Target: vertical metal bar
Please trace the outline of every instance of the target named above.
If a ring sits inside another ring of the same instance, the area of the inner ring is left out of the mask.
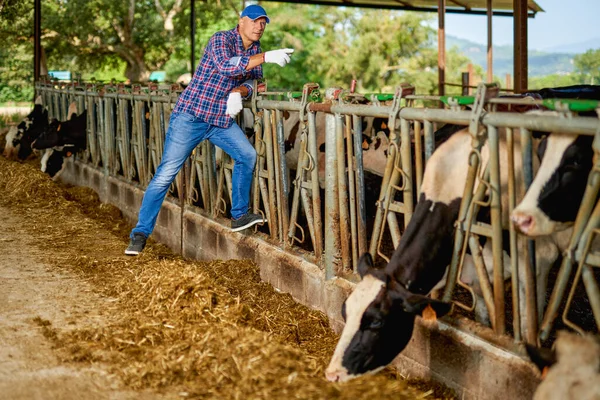
[[[287,165],[285,157],[285,142],[283,122],[282,111],[277,109],[275,113],[276,117],[276,128],[277,150],[277,158],[279,161],[278,167],[279,167],[280,186],[281,190],[279,192],[280,204],[279,213],[282,221],[281,225],[282,239],[281,237],[284,249],[287,242],[285,235],[289,230],[289,209],[288,205],[289,191],[289,177]]]
[[[357,212],[356,197],[355,174],[355,169],[353,153],[352,124],[352,117],[346,114],[345,119],[346,124],[345,129],[346,159],[348,168],[347,171],[349,197],[350,217],[350,224],[351,238],[350,242],[352,254],[352,268],[356,273],[358,262],[358,248],[357,244],[358,240],[357,233]]]
[[[461,81],[462,89],[461,93],[464,97],[465,96],[469,94],[469,72],[462,72],[461,75]]]
[[[513,224],[509,224],[509,231],[510,255],[512,289],[513,328],[515,341],[521,341],[521,320],[519,306],[519,274],[517,240],[516,231]],[[508,215],[511,215],[516,203],[515,176],[514,137],[514,133],[512,128],[506,128],[506,139],[508,166]]]
[[[339,222],[340,218],[339,211],[339,188],[337,183],[336,134],[336,117],[331,114],[326,114],[325,159],[325,248],[325,273],[326,279],[331,279],[335,276],[336,260],[339,259],[340,240],[339,231]]]
[[[434,134],[433,125],[431,121],[424,121],[425,133],[424,131],[425,154],[425,165],[431,156],[435,149],[435,141]]]
[[[525,288],[524,289],[525,299],[519,298],[520,304],[525,304],[525,307],[521,307],[521,327],[526,326],[527,342],[532,344],[536,343],[536,337],[538,329],[538,308],[544,306],[537,304],[537,297],[535,244],[534,240],[522,239],[526,241],[526,245],[523,251],[523,256],[524,264],[522,269],[518,271],[524,279]],[[523,180],[525,188],[528,189],[533,179],[533,144],[531,134],[527,129],[520,129],[521,139],[521,148],[523,167]]]
[[[361,119],[358,115],[353,115],[352,119],[354,135],[354,143],[355,165],[356,187],[357,209],[357,223],[358,245],[358,252],[360,256],[367,251],[366,215],[365,194],[363,162],[362,145],[362,126]]]
[[[446,62],[445,55],[445,10],[446,0],[438,0],[438,91],[440,96],[443,96],[445,93],[445,66]]]
[[[337,179],[338,189],[339,223],[341,258],[341,267],[349,267],[351,264],[351,258],[349,231],[348,192],[348,188],[346,176],[344,137],[343,118],[341,114],[335,114],[336,143]]]
[[[311,187],[313,207],[315,239],[315,256],[319,261],[323,254],[323,229],[321,207],[321,197],[319,179],[319,175],[318,152],[316,138],[316,114],[313,112],[308,112],[308,151],[314,163],[311,173]]]
[[[493,33],[492,26],[492,15],[493,13],[492,0],[487,0],[487,61],[487,82],[489,83],[493,82],[493,48],[492,31]]]
[[[413,173],[412,172],[413,165],[411,151],[411,140],[409,128],[409,122],[405,119],[401,117],[401,141],[400,145],[401,159],[401,165],[404,172],[403,177],[403,202],[405,207],[404,214],[404,226],[407,227],[412,215],[414,209],[413,200],[413,188],[414,186],[412,180]]]
[[[527,14],[528,10],[527,6],[528,0],[513,0],[514,10],[514,87],[515,93],[522,93],[526,91],[528,86],[528,47],[527,43],[528,31],[528,27]]]
[[[42,17],[41,12],[41,0],[35,0],[34,3],[34,68],[34,82],[39,81],[40,77],[41,67],[41,21]],[[35,92],[34,97],[33,101],[35,101]]]
[[[191,45],[190,54],[190,60],[191,74],[193,75],[195,71],[195,43],[196,23],[195,0],[191,0],[190,3],[190,41]]]
[[[420,121],[414,121],[414,131],[415,153],[415,165],[416,171],[415,175],[416,179],[416,186],[415,190],[418,196],[420,190],[422,182],[424,168],[423,163],[423,153],[422,142],[421,125]]]
[[[505,324],[504,271],[502,237],[501,193],[500,176],[499,143],[498,130],[495,126],[488,125],[487,129],[490,157],[490,188],[491,204],[490,208],[492,228],[492,244],[494,267],[493,281],[496,324],[495,331],[499,334],[504,334],[506,329]]]
[[[268,223],[270,228],[271,238],[275,239],[279,236],[278,221],[275,206],[276,201],[275,175],[275,171],[273,157],[272,122],[271,124],[271,111],[265,108],[263,118],[263,136],[265,141],[268,177],[267,185],[268,189],[269,213]]]

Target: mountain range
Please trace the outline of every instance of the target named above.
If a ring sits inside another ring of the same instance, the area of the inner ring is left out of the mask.
[[[543,51],[537,50],[529,50],[528,54],[529,76],[543,76],[553,74],[567,74],[574,71],[573,59],[576,54],[582,53],[589,49],[600,48],[600,38],[570,45],[547,48]],[[463,54],[471,59],[473,63],[481,66],[486,70],[487,60],[487,46],[464,39],[448,35],[446,38],[446,47],[448,50],[455,47]],[[493,69],[494,75],[502,77],[508,73],[513,74],[513,46],[509,45],[493,46]]]

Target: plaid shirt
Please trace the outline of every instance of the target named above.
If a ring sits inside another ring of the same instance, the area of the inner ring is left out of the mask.
[[[245,69],[249,62],[249,57],[261,52],[259,41],[252,43],[248,49],[244,49],[242,39],[236,26],[233,30],[217,32],[210,38],[202,59],[190,83],[179,97],[173,112],[186,113],[193,115],[212,125],[227,128],[233,123],[234,119],[225,114],[228,96],[232,89],[243,84],[249,88],[248,96],[252,96],[252,80],[259,79],[263,76],[262,69],[260,65],[249,71]]]

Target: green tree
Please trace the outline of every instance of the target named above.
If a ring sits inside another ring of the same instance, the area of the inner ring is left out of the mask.
[[[582,54],[576,55],[574,59],[575,68],[577,73],[581,74],[584,83],[591,84],[600,84],[600,48],[593,50],[591,49]]]

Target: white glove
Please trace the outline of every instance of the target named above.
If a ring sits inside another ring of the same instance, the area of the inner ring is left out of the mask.
[[[265,63],[274,63],[279,65],[283,68],[290,60],[290,54],[294,52],[294,49],[287,48],[285,49],[281,49],[269,51],[265,52],[264,59]]]
[[[243,109],[241,93],[237,92],[231,92],[228,97],[226,110],[226,114],[233,118]]]

